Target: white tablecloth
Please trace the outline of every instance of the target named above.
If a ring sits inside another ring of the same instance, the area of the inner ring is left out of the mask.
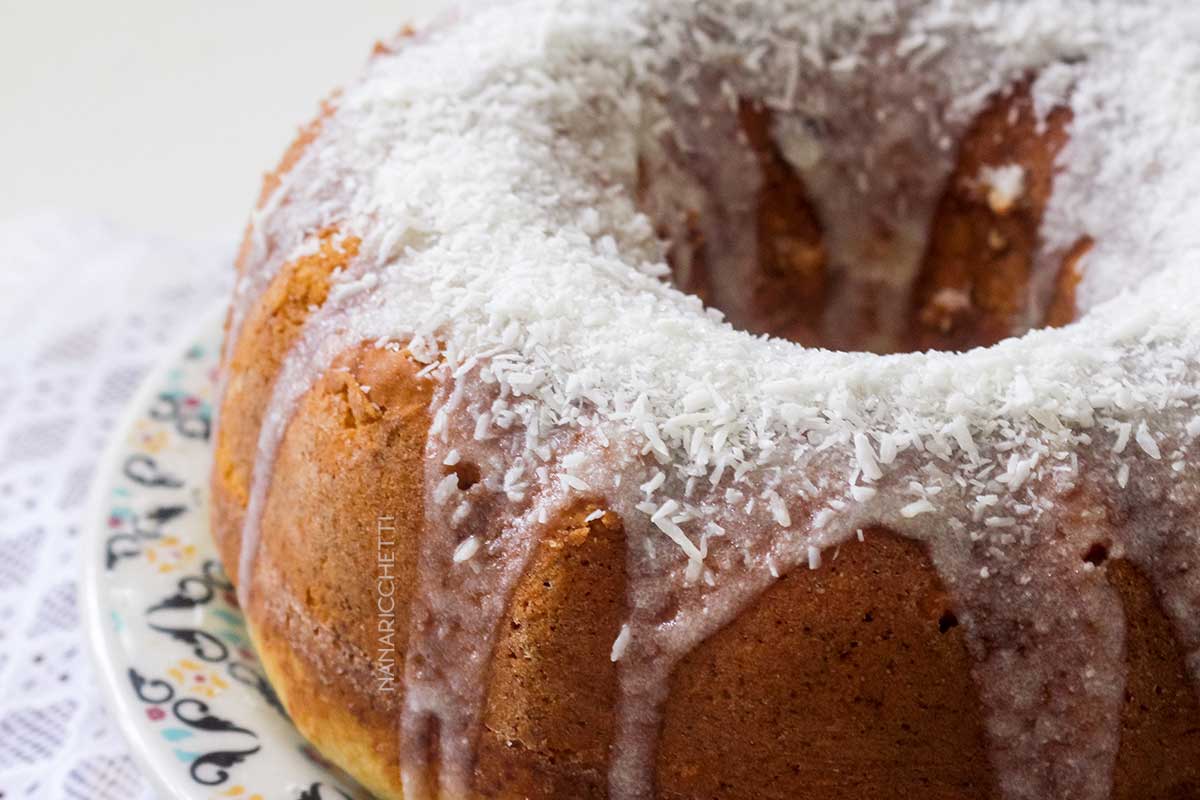
[[[104,707],[91,673],[77,609],[83,515],[95,464],[135,387],[168,347],[227,293],[231,277],[231,242],[186,242],[119,229],[97,219],[44,211],[0,223],[0,788],[3,798],[78,798],[82,800],[128,800],[152,796]]]

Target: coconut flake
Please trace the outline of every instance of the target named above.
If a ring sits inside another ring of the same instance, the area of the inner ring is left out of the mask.
[[[480,541],[476,536],[472,535],[463,540],[458,544],[453,553],[453,559],[454,563],[461,563],[472,559],[480,549]]]
[[[631,638],[631,630],[629,624],[622,624],[620,631],[613,643],[610,655],[610,660],[615,663],[621,659],[627,648]]]

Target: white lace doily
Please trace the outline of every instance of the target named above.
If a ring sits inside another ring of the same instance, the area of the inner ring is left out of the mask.
[[[229,242],[187,242],[124,231],[93,218],[46,212],[0,222],[0,688],[0,797],[128,800],[153,796],[102,704],[91,673],[77,609],[80,528],[93,471],[112,428],[143,376],[176,340],[228,292],[233,248]]]

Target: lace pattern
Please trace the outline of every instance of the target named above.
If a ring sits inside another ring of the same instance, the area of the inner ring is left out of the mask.
[[[0,223],[0,688],[0,797],[117,800],[151,798],[154,794],[130,756],[92,677],[77,605],[83,516],[94,468],[126,403],[146,373],[204,312],[228,293],[232,247],[221,241],[188,242],[125,231],[95,218],[42,211]]]

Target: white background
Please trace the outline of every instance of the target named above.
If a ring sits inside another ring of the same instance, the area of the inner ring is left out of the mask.
[[[231,0],[74,0],[0,0],[0,220],[33,209],[55,208],[99,213],[129,229],[177,235],[235,239],[245,222],[263,172],[273,167],[298,127],[316,113],[321,98],[359,72],[374,43],[409,22],[430,18],[449,4],[444,0],[390,0],[238,2]]]

